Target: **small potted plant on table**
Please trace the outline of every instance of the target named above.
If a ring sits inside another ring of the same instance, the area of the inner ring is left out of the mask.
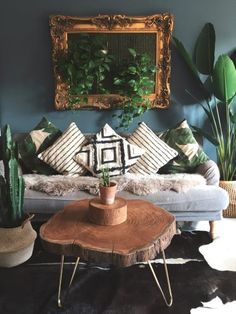
[[[11,131],[9,125],[6,125],[2,133],[2,151],[4,167],[4,176],[0,174],[0,267],[12,267],[21,264],[31,257],[33,251],[34,241],[36,237],[36,233],[33,229],[30,222],[31,217],[27,216],[24,212],[23,205],[25,186],[23,177],[18,175],[18,151],[17,144],[12,139]]]
[[[100,196],[101,201],[103,204],[110,205],[114,203],[116,193],[117,189],[117,185],[115,182],[111,182],[110,180],[109,169],[107,168],[103,168],[102,171],[101,181],[99,186]]]
[[[89,217],[90,221],[96,224],[101,225],[116,225],[125,222],[127,218],[127,203],[125,199],[121,198],[115,198],[117,189],[117,185],[116,182],[111,182],[110,180],[109,169],[103,167],[102,171],[101,182],[99,186],[100,194],[100,198],[95,198],[90,200],[89,205]]]

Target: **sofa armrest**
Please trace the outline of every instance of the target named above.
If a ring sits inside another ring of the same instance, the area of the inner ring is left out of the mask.
[[[200,174],[206,179],[207,183],[207,185],[219,185],[220,176],[219,169],[216,163],[212,160],[209,160],[200,165],[196,168],[196,173]]]

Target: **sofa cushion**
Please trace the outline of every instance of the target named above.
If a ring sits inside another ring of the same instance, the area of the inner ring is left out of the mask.
[[[102,170],[104,168],[108,168],[110,176],[118,175],[126,173],[131,166],[135,164],[139,157],[144,153],[143,149],[135,145],[130,144],[123,138],[119,135],[107,124],[95,135],[95,136],[91,143],[85,146],[75,155],[74,160],[80,164],[84,165],[94,176],[101,176]]]
[[[130,172],[138,174],[153,174],[157,172],[160,168],[166,164],[178,154],[176,150],[170,147],[156,135],[154,133],[144,122],[141,122],[138,127],[127,139],[129,143],[136,145],[145,149],[145,153],[142,156],[137,162],[129,171]]]
[[[61,131],[51,122],[47,120],[44,116],[41,120],[34,128],[25,138],[18,141],[20,157],[22,163],[24,168],[27,172],[31,172],[49,175],[50,174],[55,174],[56,171],[43,162],[39,158],[38,160],[37,154],[41,152],[54,143],[57,138],[61,135]]]
[[[38,157],[53,168],[60,173],[67,174],[77,174],[81,175],[85,173],[86,169],[82,166],[73,160],[74,155],[88,142],[86,138],[79,129],[73,121],[69,126],[57,140],[54,144],[38,155]]]
[[[174,127],[169,129],[161,134],[160,138],[166,142],[166,143],[177,151],[178,151],[178,156],[169,162],[166,166],[162,168],[162,172],[167,173],[173,173],[194,172],[197,166],[198,166],[208,160],[209,160],[208,156],[204,153],[203,149],[200,147],[193,134],[186,120],[183,120]]]
[[[167,210],[175,215],[177,220],[209,220],[220,219],[221,217],[222,208],[226,208],[228,205],[228,195],[226,191],[216,186],[206,186],[202,187],[197,187],[190,189],[186,192],[178,193],[174,191],[161,191],[145,196],[139,196],[126,191],[118,192],[116,197],[122,197],[126,199],[143,199],[148,201]],[[51,196],[44,193],[32,190],[26,189],[24,201],[24,208],[26,212],[46,214],[54,213],[61,209],[67,204],[73,201],[88,198],[93,198],[95,196],[84,191],[78,191],[67,194],[63,196]]]

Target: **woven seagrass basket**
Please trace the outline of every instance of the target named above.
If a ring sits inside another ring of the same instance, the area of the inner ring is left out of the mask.
[[[228,192],[229,196],[229,206],[225,209],[223,211],[223,217],[230,218],[236,218],[236,181],[220,181],[219,185]]]

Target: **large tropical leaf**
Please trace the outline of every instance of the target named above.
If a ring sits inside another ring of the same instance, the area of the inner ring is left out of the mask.
[[[230,111],[232,115],[236,114],[236,97],[233,97],[233,99],[231,99],[229,106],[230,107]]]
[[[202,129],[195,126],[191,125],[191,128],[198,133],[210,141],[213,145],[218,146],[219,144],[218,140],[210,134]]]
[[[209,91],[207,89],[204,85],[199,76],[199,74],[195,65],[190,55],[186,50],[184,46],[177,38],[173,37],[173,42],[176,48],[183,59],[192,73],[200,87],[204,97],[207,99],[211,98],[210,97]]]
[[[194,61],[199,72],[206,75],[212,75],[214,64],[215,42],[215,33],[214,26],[210,23],[206,23],[198,37],[197,41],[196,42],[194,54]]]
[[[230,101],[234,96],[236,92],[236,70],[233,62],[228,55],[220,55],[215,65],[213,73],[213,85],[214,93],[217,98],[225,103]]]
[[[190,55],[186,50],[184,46],[181,41],[180,42],[177,38],[173,37],[173,42],[176,48],[188,66],[196,78],[200,81],[200,80],[197,69],[195,65],[192,60],[191,56]]]
[[[232,124],[233,122],[236,126],[236,114],[232,115],[231,114],[231,118]]]

